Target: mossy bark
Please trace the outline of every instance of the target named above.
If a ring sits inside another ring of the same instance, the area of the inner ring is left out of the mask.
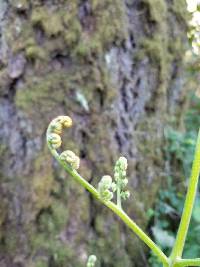
[[[121,155],[128,157],[130,184],[132,190],[131,199],[126,206],[127,212],[141,225],[145,228],[147,223],[146,211],[153,205],[157,191],[163,178],[163,130],[169,113],[173,114],[179,107],[183,77],[182,62],[185,49],[187,24],[187,14],[184,0],[167,1],[139,0],[89,0],[81,1],[75,0],[49,1],[35,0],[0,1],[0,25],[1,37],[0,48],[0,168],[0,204],[0,267],[22,267],[83,267],[88,254],[96,254],[99,260],[99,266],[132,267],[147,266],[145,251],[142,243],[126,229],[120,223],[112,214],[103,208],[58,167],[47,150],[45,142],[45,131],[50,120],[60,114],[70,115],[74,121],[74,127],[65,134],[66,146],[76,152],[81,158],[80,173],[95,185],[103,174],[112,174],[112,167],[116,159]]]

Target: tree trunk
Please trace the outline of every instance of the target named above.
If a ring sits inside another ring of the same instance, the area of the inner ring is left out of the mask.
[[[187,16],[185,0],[22,0],[0,0],[0,9],[0,158],[0,215],[0,267],[84,267],[88,254],[96,254],[99,260],[99,266],[132,267],[148,266],[144,250],[143,244],[109,212],[98,204],[95,200],[61,170],[53,160],[46,146],[45,139],[45,131],[51,119],[62,114],[70,115],[74,122],[74,127],[65,133],[65,142],[63,146],[75,151],[81,158],[80,173],[96,186],[102,175],[111,174],[114,163],[120,155],[127,156],[129,164],[129,186],[131,190],[131,198],[123,207],[144,229],[147,223],[146,211],[153,205],[163,174],[164,161],[162,152],[163,144],[163,130],[169,115],[178,111],[180,107],[181,88],[183,79],[182,64],[186,40],[186,26]]]

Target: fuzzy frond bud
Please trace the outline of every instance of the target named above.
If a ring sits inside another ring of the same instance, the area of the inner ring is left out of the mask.
[[[61,135],[63,127],[68,128],[72,126],[72,119],[68,116],[58,116],[57,118],[53,119],[51,123],[50,124],[50,131],[51,133],[55,133],[59,135]]]
[[[117,190],[117,185],[114,181],[111,186],[113,192],[116,192]]]
[[[77,170],[78,169],[80,164],[80,160],[78,156],[76,156],[76,155],[73,151],[67,150],[63,152],[60,155],[60,159],[65,162],[69,164],[72,168]]]
[[[60,116],[57,118],[60,123],[62,123],[63,127],[68,128],[72,126],[72,119],[68,116]]]
[[[88,259],[88,261],[86,267],[95,267],[95,265],[97,258],[95,255],[90,255]]]
[[[128,191],[123,191],[125,192],[121,192],[121,197],[125,200],[127,200],[130,196],[130,192]]]
[[[121,180],[121,186],[123,190],[127,185],[128,183],[128,180],[129,179],[125,178]]]
[[[51,132],[54,133],[59,134],[57,135],[61,135],[62,131],[62,127],[63,128],[61,123],[57,121],[54,122],[53,120],[51,124],[50,123],[51,128]]]
[[[101,180],[102,185],[105,189],[109,189],[111,187],[112,181],[112,177],[108,175],[104,175]]]
[[[126,191],[125,190],[126,185],[127,187],[128,181],[128,180],[126,176],[127,167],[128,167],[127,159],[124,157],[120,157],[116,162],[114,169],[114,176],[116,183],[117,190],[118,192],[118,196],[119,196],[124,199],[124,200],[128,198],[130,194],[130,192]]]
[[[61,139],[60,135],[59,135],[55,133],[52,133],[48,135],[48,141],[51,146],[52,146],[52,148],[56,149],[60,147],[62,142]]]
[[[112,177],[108,175],[104,175],[98,185],[98,189],[100,196],[103,200],[108,201],[112,199],[113,198],[113,194],[110,190],[112,186]]]
[[[124,157],[120,157],[117,161],[115,165],[115,170],[114,168],[115,173],[119,175],[120,172],[123,176],[126,176],[126,172],[128,164],[127,161],[128,160]]]
[[[127,159],[124,157],[120,157],[117,161],[114,168],[114,176],[116,181],[123,179],[127,178],[126,177],[126,172],[128,164],[127,163]]]

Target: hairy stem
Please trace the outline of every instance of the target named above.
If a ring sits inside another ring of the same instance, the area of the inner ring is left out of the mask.
[[[176,239],[170,258],[170,260],[174,263],[177,258],[181,258],[183,251],[184,246],[188,230],[194,204],[197,189],[198,181],[200,170],[200,132],[199,130],[196,146],[195,154],[190,178],[186,198],[182,215]]]

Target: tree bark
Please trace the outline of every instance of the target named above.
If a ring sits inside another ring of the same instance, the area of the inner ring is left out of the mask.
[[[131,190],[131,198],[124,206],[128,213],[141,225],[145,228],[147,223],[146,211],[154,204],[156,194],[164,175],[163,140],[163,129],[170,115],[180,110],[181,91],[183,79],[183,58],[185,49],[187,25],[186,5],[184,0],[48,0],[16,0],[12,1],[0,0],[0,7],[0,178],[0,267],[80,267],[85,266],[86,259],[89,254],[96,254],[99,260],[99,266],[132,267],[148,266],[143,245],[109,212],[103,208],[87,193],[60,169],[47,150],[45,139],[45,131],[51,119],[62,114],[70,115],[74,122],[74,127],[65,133],[63,146],[75,151],[81,158],[80,173],[96,186],[103,174],[112,174],[113,165],[120,155],[127,156],[129,164],[129,186]]]

